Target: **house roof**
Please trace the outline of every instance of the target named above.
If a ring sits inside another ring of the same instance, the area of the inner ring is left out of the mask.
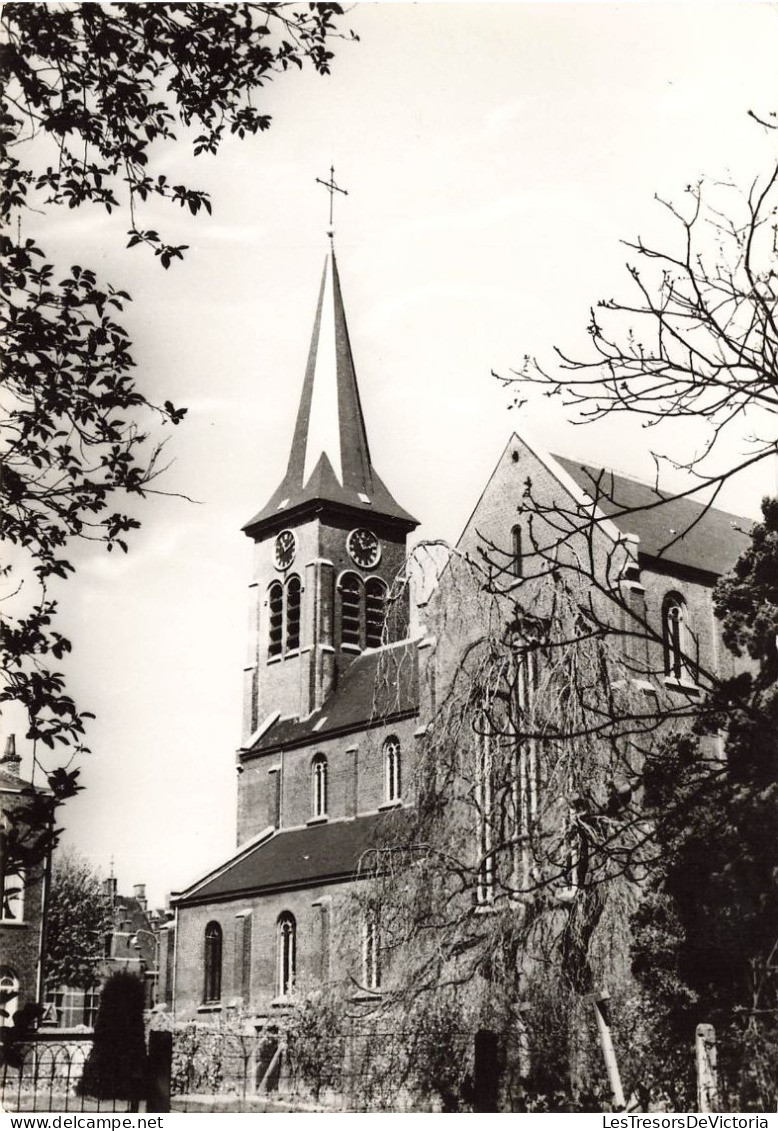
[[[201,903],[260,892],[329,883],[355,876],[366,853],[378,842],[380,823],[386,815],[375,813],[346,820],[341,820],[286,830],[277,830],[271,836],[231,863],[201,886],[194,886],[175,901],[179,904]]]
[[[353,661],[343,674],[337,687],[320,708],[305,719],[281,718],[268,727],[247,750],[256,753],[309,742],[314,738],[390,721],[394,718],[415,713],[418,709],[418,667],[417,642],[407,640],[364,653]]]
[[[265,527],[277,527],[292,511],[316,502],[323,502],[393,520],[410,529],[419,523],[398,504],[380,479],[372,465],[334,252],[330,251],[325,262],[307,365],[286,474],[269,501],[243,528],[250,535],[256,535]]]
[[[648,484],[561,456],[553,456],[561,466],[622,532],[636,534],[640,537],[639,553],[669,563],[716,574],[727,573],[750,543],[747,531],[752,526],[752,520],[719,510],[688,498],[677,498]]]
[[[0,790],[19,792],[25,789],[32,788],[32,784],[16,775],[0,768]]]

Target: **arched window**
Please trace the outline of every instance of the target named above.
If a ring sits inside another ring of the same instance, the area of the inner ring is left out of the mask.
[[[663,623],[664,667],[666,675],[680,679],[684,672],[687,643],[688,620],[685,601],[678,593],[670,593],[665,596],[663,604]]]
[[[494,896],[493,826],[494,810],[493,755],[489,720],[487,711],[478,713],[475,723],[476,765],[475,796],[477,833],[476,846],[478,857],[478,866],[476,890],[476,904],[481,905],[491,904]]]
[[[273,582],[268,590],[269,624],[268,656],[273,657],[281,654],[283,645],[283,589],[280,582]]]
[[[220,925],[215,922],[211,922],[206,926],[205,935],[204,958],[204,1002],[216,1002],[220,1000],[221,996],[222,962],[222,931]]]
[[[300,645],[301,590],[301,584],[299,576],[293,575],[288,580],[286,586],[286,651],[297,650]]]
[[[280,997],[288,996],[293,992],[296,972],[296,924],[293,914],[284,911],[279,917],[277,924],[277,990]]]
[[[389,736],[383,745],[384,757],[385,799],[386,803],[399,801],[401,796],[401,749],[399,739],[395,736]]]
[[[361,632],[363,592],[363,585],[361,580],[356,574],[348,573],[342,577],[340,584],[340,607],[341,643],[361,647],[362,630]]]
[[[15,1023],[13,1019],[18,1007],[18,1000],[20,985],[19,980],[14,971],[9,967],[3,966],[0,970],[0,1026],[11,1026]]]
[[[3,872],[0,878],[2,889],[1,893],[0,920],[5,921],[21,922],[24,918],[24,892],[25,888],[24,873],[22,869],[14,872]]]
[[[519,524],[512,527],[511,536],[511,571],[514,576],[519,578],[523,576],[522,547],[522,533]]]
[[[380,931],[377,913],[372,907],[366,914],[363,927],[363,968],[362,975],[363,985],[370,990],[379,990],[381,985],[381,960]]]
[[[312,765],[312,814],[314,818],[325,816],[327,812],[327,758],[323,755],[318,753],[313,760]]]
[[[386,587],[383,581],[377,578],[371,578],[366,585],[366,647],[378,647],[382,644],[386,615]]]

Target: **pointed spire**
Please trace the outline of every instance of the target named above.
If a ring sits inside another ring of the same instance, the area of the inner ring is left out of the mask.
[[[307,365],[288,465],[283,481],[268,503],[243,529],[253,535],[260,525],[286,515],[297,507],[317,501],[325,501],[394,519],[412,529],[418,522],[395,502],[373,468],[346,321],[335,254],[332,249],[326,257]]]

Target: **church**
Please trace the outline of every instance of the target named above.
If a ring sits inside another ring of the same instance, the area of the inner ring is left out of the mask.
[[[337,903],[354,887],[389,814],[412,810],[418,798],[418,754],[463,646],[478,628],[477,602],[459,604],[450,569],[443,569],[431,594],[418,603],[407,580],[408,540],[419,522],[393,495],[372,463],[336,258],[332,247],[326,257],[288,464],[280,484],[242,530],[254,543],[242,742],[237,754],[238,819],[235,852],[171,900],[174,916],[162,935],[159,996],[182,1020],[248,1015],[261,1022],[282,1012],[294,998],[341,975],[346,961],[353,984],[366,994],[381,994],[384,977],[379,926],[370,920],[345,941]],[[642,645],[641,671],[656,673],[665,694],[694,700],[698,670],[733,671],[712,610],[711,591],[718,577],[730,569],[748,540],[732,528],[736,518],[685,499],[664,499],[649,485],[552,455],[514,434],[500,457],[454,550],[460,560],[476,562],[488,545],[493,572],[507,593],[529,572],[539,539],[519,505],[529,483],[546,516],[594,507],[594,484],[603,484],[596,536],[611,564],[618,558],[616,585],[656,633]],[[490,898],[482,875],[476,903]]]

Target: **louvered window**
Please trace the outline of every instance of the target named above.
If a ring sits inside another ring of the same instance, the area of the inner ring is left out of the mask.
[[[286,651],[299,650],[300,642],[301,596],[301,583],[299,577],[293,575],[288,581],[286,587]]]
[[[345,574],[340,583],[341,606],[341,642],[345,644],[361,646],[361,621],[363,588],[361,580],[354,574]]]
[[[281,655],[283,643],[283,589],[280,582],[274,582],[270,587],[268,596],[269,616],[269,632],[268,657]]]
[[[374,578],[368,581],[366,587],[366,647],[377,647],[382,645],[386,612],[386,587],[381,580]]]

